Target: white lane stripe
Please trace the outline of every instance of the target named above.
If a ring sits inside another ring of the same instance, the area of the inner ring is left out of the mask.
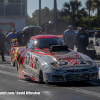
[[[18,80],[18,81],[26,83],[24,82],[28,82],[29,81],[22,80]]]
[[[18,76],[17,74],[13,74],[13,73],[1,70],[0,69],[0,73],[13,76],[19,77]]]
[[[8,66],[8,65],[2,65],[1,63],[0,66],[2,68],[16,69],[17,70],[17,68],[14,67],[12,65],[11,66]],[[11,66],[12,66],[12,67]]]
[[[87,94],[92,95],[98,97],[100,97],[100,93],[98,93],[91,91],[83,89],[73,88],[67,88],[67,89],[78,92]],[[18,76],[17,74],[13,74],[13,73],[1,70],[0,69],[0,73],[13,76],[19,77]],[[25,81],[24,80],[24,82],[25,82]]]
[[[4,57],[10,58],[10,56],[8,55],[9,56],[5,55]]]
[[[90,95],[98,97],[100,97],[100,93],[95,92],[83,89],[73,88],[67,88],[67,89],[78,92]]]

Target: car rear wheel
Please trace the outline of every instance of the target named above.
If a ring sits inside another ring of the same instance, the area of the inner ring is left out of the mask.
[[[39,75],[39,82],[42,83],[43,81],[43,74],[42,70],[40,70]]]

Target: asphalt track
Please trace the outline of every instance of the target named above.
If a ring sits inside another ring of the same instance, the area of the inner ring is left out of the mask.
[[[5,56],[6,62],[2,62],[0,56],[0,100],[100,100],[100,80],[95,80],[88,82],[90,81],[82,82],[76,82],[64,83],[60,83],[44,84],[46,83],[41,84],[37,82],[35,82],[23,80],[18,77],[17,70],[16,68],[11,66],[9,56]],[[96,61],[96,62],[99,66],[100,61]],[[41,94],[33,94],[37,92]],[[29,93],[30,90],[30,95]]]

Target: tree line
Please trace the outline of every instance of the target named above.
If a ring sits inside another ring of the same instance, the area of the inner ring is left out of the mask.
[[[61,10],[57,10],[57,19],[56,34],[63,34],[63,31],[66,30],[68,25],[73,25],[75,31],[78,28],[76,27],[81,27],[79,26],[86,28],[88,31],[89,25],[89,14],[88,16],[89,8],[89,0],[86,1],[85,6],[86,7],[82,7],[82,2],[77,0],[70,0],[70,2],[66,2],[64,3],[62,8]],[[54,19],[54,8],[50,10],[48,7],[46,7],[41,10],[41,25],[43,29],[44,32],[47,27],[47,30],[53,34],[53,32],[54,32],[56,31],[51,32],[53,29],[54,31],[54,23],[53,25]],[[100,29],[99,20],[100,15],[99,11],[100,5],[100,1],[98,0],[91,0],[90,5],[91,3],[91,11],[90,9],[91,14],[90,18],[91,24],[91,30],[96,30]],[[31,17],[28,15],[26,20],[27,26],[33,25],[37,25],[38,27],[39,23],[39,9],[36,9],[38,10],[34,10],[36,11],[32,13],[32,17]],[[48,23],[50,21],[53,23]],[[95,16],[94,14],[95,12]]]

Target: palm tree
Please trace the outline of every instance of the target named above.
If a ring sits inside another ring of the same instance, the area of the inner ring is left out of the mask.
[[[99,14],[100,2],[99,0],[91,0],[91,10],[92,12],[97,11],[98,17],[98,23],[97,21],[98,24],[98,28],[99,26]],[[85,4],[88,11],[89,7],[89,0],[87,0]]]
[[[85,8],[81,8],[80,10],[81,5],[82,7],[81,1],[76,0],[72,0],[68,3],[69,2],[65,2],[61,11],[60,10],[60,15],[63,16],[70,16],[72,19],[73,24],[75,24],[75,19],[76,17],[80,19],[82,16],[87,16],[87,14],[85,10]]]

